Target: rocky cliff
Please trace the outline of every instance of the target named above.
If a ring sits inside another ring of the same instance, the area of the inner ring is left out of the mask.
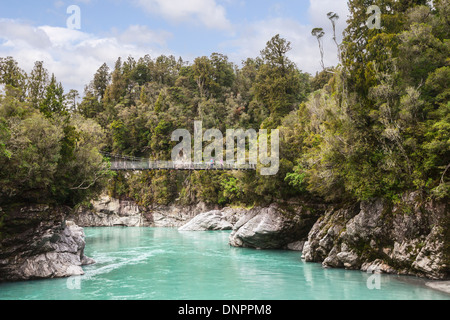
[[[71,209],[64,207],[53,207],[46,205],[29,205],[20,207],[0,209],[0,214],[3,218],[3,226],[0,231],[0,281],[11,281],[35,279],[67,277],[84,274],[81,266],[95,263],[92,259],[87,258],[84,254],[85,240],[83,229],[71,222],[66,221],[65,218]]]
[[[350,206],[329,208],[324,216],[319,219],[310,232],[303,251],[303,258],[309,262],[320,262],[325,267],[354,269],[364,271],[421,276],[431,279],[444,279],[450,277],[449,244],[450,238],[449,231],[449,206],[447,202],[437,202],[423,199],[419,193],[409,193],[397,204],[393,205],[380,199],[364,202]]]
[[[138,227],[147,227],[152,225],[153,221],[152,215],[144,208],[138,205],[134,201],[129,201],[114,199],[104,195],[97,200],[91,202],[91,207],[81,207],[73,214],[68,218],[72,220],[78,225],[82,227],[111,227],[115,226]]]
[[[225,209],[215,210],[203,204],[192,206],[160,206],[149,209],[139,207],[133,202],[116,200],[105,197],[93,203],[93,209],[80,211],[73,219],[81,226],[114,226],[119,225],[134,226],[171,227],[178,228],[182,231],[221,230],[233,230],[229,240],[231,246],[264,249],[286,249],[302,251],[305,261],[322,263],[324,267],[343,268],[366,271],[421,276],[431,279],[447,279],[450,273],[450,229],[449,204],[445,201],[437,202],[424,199],[418,192],[406,194],[396,205],[380,199],[349,205],[328,205],[302,202],[279,204],[247,210]]]
[[[136,202],[127,200],[120,200],[104,195],[97,200],[91,202],[90,207],[80,207],[69,219],[74,221],[78,225],[82,227],[111,227],[115,226],[136,227],[157,227],[178,228],[184,225],[199,214],[211,211],[213,208],[201,203],[192,206],[172,205],[165,206],[161,205],[150,208],[139,206]]]

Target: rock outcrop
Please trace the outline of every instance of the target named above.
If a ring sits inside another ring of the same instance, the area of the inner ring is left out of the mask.
[[[153,218],[150,212],[145,208],[139,206],[134,201],[130,201],[115,199],[104,195],[98,200],[91,202],[91,208],[81,207],[75,214],[70,217],[76,224],[82,227],[111,227],[115,226],[136,227],[147,227],[151,226],[153,222]]]
[[[421,276],[433,279],[441,279],[448,278],[450,274],[448,243],[449,204],[443,202],[423,201],[418,193],[409,193],[403,197],[401,204],[392,205],[381,199],[363,202],[357,205],[341,208],[331,208],[314,226],[309,234],[307,242],[303,251],[303,258],[309,262],[321,262],[324,267],[343,268],[374,272],[390,273]]]
[[[186,224],[178,229],[181,231],[209,231],[228,230],[232,230],[234,226],[237,222],[247,211],[243,209],[236,209],[226,208],[222,210],[215,210],[199,214]]]
[[[244,247],[262,249],[288,249],[297,250],[302,249],[304,242],[307,238],[308,233],[322,212],[320,208],[313,208],[301,205],[291,206],[289,210],[281,208],[278,204],[273,204],[265,208],[255,208],[247,212],[236,224],[230,237],[230,245],[237,247]]]
[[[36,279],[67,277],[84,274],[81,266],[96,263],[84,255],[85,237],[83,229],[72,223],[64,220],[70,209],[59,207],[52,207],[45,205],[37,205],[8,210],[4,216],[4,226],[1,231],[0,252],[0,281],[12,281]]]
[[[116,226],[135,227],[149,227],[178,228],[184,225],[196,216],[205,212],[211,211],[213,208],[206,206],[203,202],[193,206],[171,205],[166,206],[159,205],[149,208],[139,206],[136,202],[127,200],[120,200],[104,195],[97,200],[91,202],[90,207],[83,207],[79,208],[76,214],[70,216],[71,220],[81,227],[112,227]]]
[[[188,206],[174,205],[164,206],[162,205],[151,208],[151,213],[153,221],[152,227],[171,228],[179,228],[183,226],[198,215],[207,212],[211,211],[215,208],[210,207],[203,203],[199,203],[196,205]]]

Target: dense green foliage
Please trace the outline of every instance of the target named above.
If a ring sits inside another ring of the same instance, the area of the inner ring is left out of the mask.
[[[77,112],[98,122],[106,131],[108,144],[105,151],[123,155],[145,157],[160,160],[170,160],[172,148],[177,144],[171,141],[171,133],[177,129],[187,129],[193,133],[194,121],[202,120],[204,130],[215,128],[225,133],[227,129],[256,129],[263,128],[274,129],[280,126],[284,117],[297,109],[300,103],[305,102],[310,91],[310,76],[298,70],[294,63],[288,59],[287,54],[291,48],[289,42],[277,35],[268,42],[260,57],[244,61],[241,67],[234,65],[222,54],[214,53],[209,57],[198,57],[192,64],[186,63],[180,58],[161,56],[155,59],[148,56],[136,60],[130,57],[125,61],[118,59],[113,70],[109,72],[105,64],[100,68],[87,88],[83,100],[79,105]],[[290,188],[283,176],[293,169],[296,152],[292,152],[282,163],[282,174],[276,177],[264,178],[254,173],[168,172],[153,172],[119,175],[110,186],[110,191],[114,196],[132,198],[145,205],[166,204],[176,201],[188,204],[200,201],[223,205],[234,203],[252,203],[259,200],[268,201],[288,195],[294,195],[295,191]]]
[[[254,172],[151,172],[119,174],[107,185],[113,196],[136,199],[142,205],[204,202],[223,205],[236,204],[250,205],[295,197],[319,197],[329,201],[360,200],[376,197],[395,199],[405,191],[421,190],[437,198],[448,197],[450,190],[450,117],[449,2],[445,0],[428,1],[352,0],[349,4],[351,14],[342,45],[338,44],[341,64],[324,70],[313,77],[301,71],[287,56],[292,44],[278,35],[274,36],[256,58],[249,58],[238,67],[221,54],[214,53],[209,57],[199,57],[191,64],[171,56],[118,59],[112,71],[104,63],[86,88],[81,104],[76,102],[79,93],[72,91],[64,97],[61,85],[38,62],[30,76],[25,75],[11,58],[1,60],[0,78],[5,87],[0,103],[0,196],[33,198],[42,195],[64,201],[76,202],[84,197],[90,184],[98,185],[104,174],[99,149],[117,154],[169,161],[174,142],[170,140],[173,130],[188,129],[192,134],[195,120],[203,120],[203,129],[281,129],[280,172],[275,176],[264,177]],[[383,13],[381,30],[365,27],[367,6],[377,4]],[[340,18],[336,14],[328,13],[334,29]],[[321,32],[318,38],[321,50],[325,35]]]
[[[54,75],[49,82],[43,63],[37,63],[30,76],[26,75],[12,58],[0,59],[1,83],[5,86],[0,100],[0,204],[16,202],[51,203],[74,205],[84,201],[103,188],[108,173],[107,166],[99,152],[103,145],[104,133],[100,126],[92,120],[84,119],[80,114],[69,114],[61,84],[57,83]]]
[[[350,1],[351,18],[345,34],[342,59],[343,63],[327,86],[315,93],[302,111],[303,117],[310,118],[305,131],[309,132],[311,142],[299,163],[305,169],[307,188],[330,199],[346,197],[362,199],[378,196],[392,198],[406,190],[422,190],[441,197],[448,195],[449,184],[444,172],[450,163],[449,114],[448,84],[449,44],[448,1],[434,1],[434,9],[424,5],[424,1],[387,1],[375,1],[381,7],[383,26],[381,30],[370,30],[363,26],[366,18],[367,1]]]

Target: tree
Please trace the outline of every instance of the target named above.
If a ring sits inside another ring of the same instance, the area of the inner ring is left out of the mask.
[[[261,57],[262,63],[258,70],[252,89],[255,95],[256,100],[262,103],[270,112],[270,118],[265,121],[264,128],[276,128],[280,123],[282,118],[295,108],[295,104],[301,102],[309,91],[309,77],[303,74],[298,70],[293,62],[287,57],[287,53],[291,50],[291,43],[279,36],[281,35],[275,35],[267,44],[265,49],[261,51]]]
[[[60,203],[74,205],[93,197],[103,190],[107,181],[111,178],[111,174],[99,151],[105,146],[105,133],[95,121],[91,120],[85,119],[79,115],[74,115],[63,129],[64,136],[60,143],[61,147],[60,153],[61,157],[59,161],[54,181],[55,188],[52,197]]]
[[[10,112],[11,105],[25,109],[25,102],[14,101],[14,97],[0,99],[0,168],[0,204],[6,204],[22,202],[41,203],[53,203],[73,206],[89,198],[103,189],[105,181],[108,176],[107,169],[102,157],[98,152],[105,140],[104,134],[96,123],[85,120],[78,116],[74,118],[62,117],[53,113],[51,118],[31,107],[25,112]]]
[[[13,199],[20,196],[29,199],[44,199],[50,197],[50,190],[60,156],[60,146],[59,142],[62,137],[62,130],[51,123],[49,119],[38,113],[35,113],[28,117],[22,120],[14,126],[10,128],[11,132],[11,137],[8,142],[9,147],[12,155],[9,161],[3,164],[0,176],[1,185],[0,192],[2,195],[1,199]]]
[[[336,23],[339,19],[340,18],[338,14],[333,12],[329,12],[327,15],[328,19],[331,21],[333,30],[333,40],[335,43],[337,47],[338,51],[338,59],[340,62],[341,58],[341,52],[340,45],[337,41],[336,30]]]
[[[233,64],[229,62],[228,57],[225,55],[217,53],[213,53],[210,58],[210,60],[214,70],[213,73],[213,78],[214,82],[218,85],[213,88],[215,98],[221,98],[225,92],[227,88],[231,88],[235,80],[235,75],[234,71]]]
[[[143,58],[140,58],[131,74],[131,79],[136,82],[137,82],[139,86],[143,86],[146,83],[150,81],[152,77],[151,73],[151,69],[149,69],[153,67],[153,62],[150,57],[148,55]]]
[[[129,135],[129,130],[121,120],[114,120],[111,125],[111,129],[113,137],[113,151],[119,154],[129,154],[129,153],[131,147],[129,141],[130,133]]]
[[[97,71],[95,75],[94,74],[93,87],[94,91],[96,95],[100,102],[102,101],[106,92],[106,90],[111,80],[111,77],[109,68],[105,62]]]
[[[210,60],[206,57],[196,58],[192,67],[193,75],[199,91],[200,97],[210,97],[211,91],[218,90],[218,84],[214,80],[213,73],[213,66]]]
[[[28,99],[31,103],[34,108],[39,109],[40,102],[44,99],[46,88],[49,84],[49,76],[48,72],[44,67],[44,63],[41,61],[36,61],[33,69],[27,80],[27,91]]]
[[[17,62],[11,57],[5,58],[0,58],[0,83],[6,85],[23,90],[25,87],[26,73],[19,67]]]
[[[78,100],[80,97],[80,95],[78,91],[73,89],[71,89],[68,94],[65,95],[65,101],[66,109],[71,110],[69,111],[76,112],[78,108],[77,98]]]
[[[228,61],[228,57],[224,55],[216,53],[213,53],[210,58],[206,57],[206,56],[195,59],[194,63],[191,68],[191,75],[197,86],[201,98],[208,98],[223,99],[227,89],[231,88],[235,80],[233,64]]]
[[[332,73],[328,70],[322,70],[321,72],[317,72],[314,78],[312,78],[311,83],[311,87],[312,91],[316,91],[321,89],[326,85],[327,85],[332,78],[333,77],[333,73]]]
[[[380,7],[382,14],[382,30],[370,29],[366,26],[366,22],[369,17],[367,14],[367,8],[374,3],[368,0],[355,0],[349,2],[350,17],[347,22],[347,27],[344,32],[344,49],[342,53],[342,60],[345,72],[348,76],[346,80],[348,89],[352,91],[356,91],[361,96],[367,96],[369,85],[372,81],[374,74],[366,70],[371,59],[378,56],[377,62],[382,63],[385,55],[378,55],[378,52],[382,53],[385,52],[387,46],[395,54],[396,47],[392,45],[379,43],[371,48],[372,54],[367,54],[370,40],[374,38],[381,33],[388,35],[397,34],[403,30],[406,17],[405,12],[410,8],[420,5],[427,5],[427,0],[408,0],[404,1],[386,0],[377,1],[376,5]]]
[[[78,112],[86,118],[91,119],[92,119],[98,116],[103,109],[103,105],[99,102],[97,97],[94,92],[94,91],[91,87],[87,86],[85,88],[85,94],[81,102],[78,107]]]
[[[168,56],[160,55],[153,64],[153,70],[151,70],[155,81],[159,82],[161,84],[172,86],[174,85],[177,76],[180,68],[183,64],[182,60],[177,62],[174,56]]]
[[[108,90],[108,101],[112,101],[112,103],[118,103],[126,93],[126,81],[125,77],[121,58],[117,58],[119,59],[116,61],[114,70],[111,76],[112,81],[110,85],[107,90]]]
[[[400,67],[402,71],[402,80],[412,85],[423,83],[427,78],[430,73],[439,68],[446,65],[446,59],[448,59],[449,53],[448,45],[433,35],[433,26],[426,24],[413,24],[408,31],[403,32],[399,37],[401,42],[399,46],[399,54],[402,58]]]
[[[318,42],[320,51],[321,59],[321,65],[323,70],[325,70],[324,59],[324,55],[323,42],[322,38],[324,37],[325,33],[323,30],[323,28],[314,28],[311,33],[314,37],[316,37]]]
[[[63,115],[67,113],[67,109],[65,108],[64,99],[64,90],[61,83],[57,83],[56,78],[53,73],[49,85],[46,87],[44,99],[40,102],[40,110],[45,116],[49,118],[56,114]]]
[[[382,11],[382,29],[369,29],[364,23],[367,18],[366,11],[368,1],[350,1],[351,14],[343,46],[343,67],[335,70],[327,85],[313,95],[302,109],[301,121],[305,133],[302,155],[297,161],[299,165],[286,177],[293,186],[306,187],[308,191],[331,200],[354,199],[363,200],[375,197],[382,197],[394,200],[404,191],[419,190],[443,197],[448,196],[449,184],[447,179],[449,162],[448,129],[448,88],[437,83],[448,83],[445,58],[449,55],[442,32],[444,23],[437,10],[433,12],[421,1],[378,1]]]
[[[291,49],[291,43],[285,39],[281,38],[279,34],[277,34],[266,44],[266,48],[261,51],[261,56],[264,62],[277,70],[278,68],[282,76],[286,75],[289,69],[293,67],[293,64],[286,55]]]

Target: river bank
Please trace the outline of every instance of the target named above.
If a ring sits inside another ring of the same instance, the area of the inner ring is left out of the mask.
[[[228,241],[231,246],[258,249],[283,249],[301,251],[303,259],[307,262],[321,263],[324,268],[337,268],[360,270],[366,273],[382,273],[414,276],[432,280],[448,280],[448,227],[448,207],[447,203],[420,202],[418,193],[412,193],[405,196],[401,204],[393,206],[381,200],[375,200],[347,206],[328,206],[318,203],[292,202],[248,209],[209,207],[202,203],[189,207],[175,205],[144,208],[131,201],[125,201],[104,196],[90,205],[71,212],[48,214],[50,209],[34,211],[34,218],[26,222],[30,217],[26,214],[13,224],[7,222],[20,236],[3,237],[0,260],[5,280],[20,280],[44,277],[70,276],[79,273],[79,269],[83,264],[83,240],[70,241],[81,245],[70,250],[58,248],[59,234],[66,232],[65,221],[70,221],[81,227],[112,227],[116,226],[177,228],[182,231],[232,230]],[[7,275],[12,265],[11,261],[21,261],[13,265],[16,270],[29,269],[24,262],[46,264],[42,257],[52,256],[63,261],[73,261],[62,257],[67,251],[79,257],[70,269],[62,264],[65,269],[74,272],[38,272],[38,276],[26,272],[24,277]],[[12,239],[23,239],[31,234],[33,241],[19,241],[22,245],[13,250],[8,247]],[[46,216],[53,218],[44,229],[39,220]],[[18,256],[20,249],[27,253]],[[445,284],[436,287],[447,289]]]
[[[150,209],[140,208],[134,204],[104,197],[98,202],[93,202],[94,210],[80,211],[78,217],[71,217],[83,226],[104,226],[100,224],[83,224],[87,217],[107,215],[111,220],[103,225],[121,225],[125,218],[146,222],[139,226],[167,227],[178,228],[183,231],[232,230],[229,242],[231,246],[261,249],[286,249],[302,251],[304,261],[320,263],[326,268],[342,268],[373,273],[382,273],[415,276],[433,280],[449,279],[449,208],[445,201],[437,202],[424,199],[418,192],[406,193],[399,203],[394,205],[380,199],[348,205],[325,205],[320,203],[292,202],[248,209],[225,208],[219,209],[200,204],[190,207],[167,206]],[[128,208],[135,208],[127,211],[120,208]]]

